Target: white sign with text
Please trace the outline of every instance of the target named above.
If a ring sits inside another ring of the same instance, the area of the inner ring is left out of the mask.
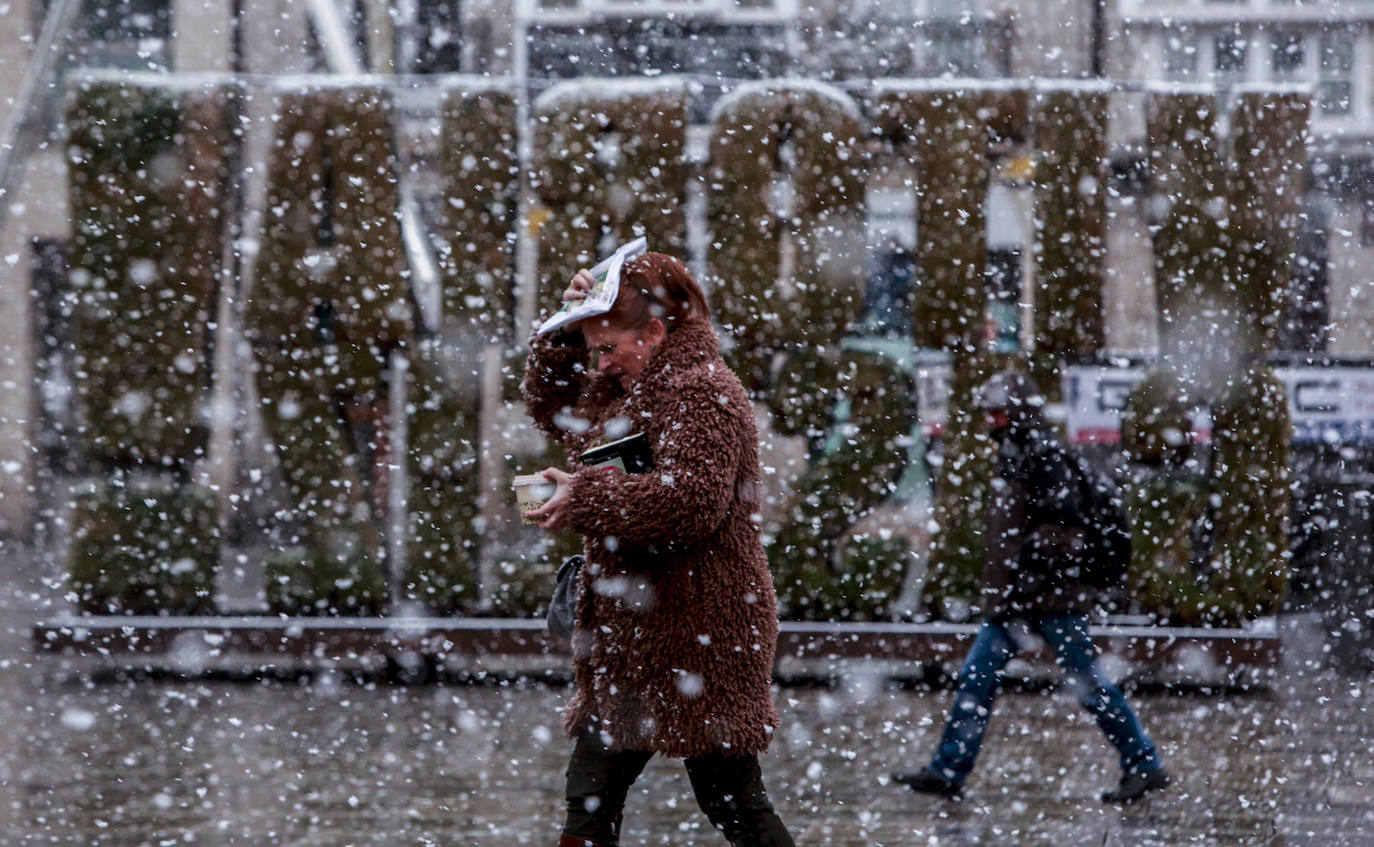
[[[1374,365],[1284,365],[1274,369],[1286,390],[1295,443],[1325,442],[1333,444],[1374,442]],[[1119,444],[1122,413],[1129,395],[1148,370],[1146,365],[1121,366],[1079,365],[1064,368],[1064,406],[1054,411],[1063,415],[1070,440],[1076,444]],[[929,357],[916,363],[922,429],[927,438],[940,437],[946,421],[950,378],[948,362]],[[1193,414],[1193,437],[1201,441],[1210,440],[1210,411],[1201,408]]]
[[[1285,386],[1293,429],[1293,442],[1355,443],[1374,440],[1374,367],[1355,365],[1305,366],[1279,366],[1274,370]],[[1119,444],[1122,412],[1128,395],[1146,372],[1146,367],[1068,366],[1064,372],[1064,393],[1067,428],[1070,439],[1077,444]],[[1204,440],[1210,437],[1210,417],[1204,409],[1193,417],[1195,437]]]

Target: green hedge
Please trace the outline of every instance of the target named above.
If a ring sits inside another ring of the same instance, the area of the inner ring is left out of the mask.
[[[1229,293],[1236,303],[1246,351],[1258,354],[1272,352],[1275,346],[1298,235],[1298,219],[1303,203],[1310,98],[1307,94],[1248,91],[1238,96],[1231,115],[1228,241],[1231,247],[1227,265],[1234,281]]]
[[[927,91],[907,101],[914,125],[923,128],[913,139],[918,170],[917,203],[917,265],[912,312],[914,337],[918,346],[961,352],[977,349],[982,345],[986,307],[985,271],[986,255],[986,220],[984,203],[991,176],[986,120],[979,116],[989,108],[989,95],[982,92]]]
[[[443,185],[436,224],[442,280],[437,338],[414,341],[408,353],[406,478],[409,527],[406,540],[405,602],[418,602],[433,613],[450,614],[475,608],[478,597],[478,563],[484,532],[479,517],[478,424],[482,411],[481,372],[486,356],[515,357],[515,235],[518,225],[520,173],[517,138],[517,94],[512,86],[458,77],[448,82],[442,96],[440,177]],[[518,392],[518,368],[507,365],[502,394],[508,400]]]
[[[75,298],[71,314],[76,402],[83,424],[80,433],[88,454],[113,467],[157,466],[178,470],[205,454],[208,436],[206,404],[210,379],[209,344],[225,235],[220,193],[231,139],[227,108],[237,91],[227,83],[173,89],[138,77],[119,81],[90,80],[76,85],[69,104],[69,188],[73,229],[69,267]]]
[[[226,233],[220,205],[232,135],[229,117],[238,89],[227,81],[169,87],[162,81],[136,76],[117,80],[91,78],[75,84],[67,108],[69,193],[73,227],[70,262],[74,300],[71,314],[76,404],[82,423],[79,433],[86,454],[108,470],[168,471],[169,479],[133,491],[114,483],[75,495],[68,574],[80,610],[93,613],[194,614],[214,611],[219,542],[214,498],[209,492],[176,483],[207,450],[211,328]]]
[[[947,417],[941,440],[942,459],[934,484],[933,520],[938,528],[932,540],[929,569],[923,600],[931,614],[958,621],[976,615],[984,558],[984,535],[988,489],[995,470],[995,446],[988,434],[982,413],[973,407],[973,393],[985,380],[1011,363],[1008,356],[986,352],[953,354],[951,391]]]
[[[1285,388],[1269,367],[1254,366],[1236,375],[1214,406],[1212,491],[1222,494],[1217,512],[1212,561],[1215,582],[1221,587],[1210,611],[1219,621],[1234,622],[1278,612],[1288,584],[1289,545],[1288,532],[1291,422]]]
[[[1197,404],[1189,387],[1176,370],[1165,367],[1157,367],[1150,370],[1129,395],[1122,415],[1121,432],[1123,450],[1132,463],[1154,467],[1166,466],[1179,467],[1190,457],[1192,440],[1191,410]]]
[[[478,518],[479,495],[477,469],[479,446],[478,416],[481,402],[477,374],[472,369],[473,350],[457,350],[435,341],[419,342],[410,354],[407,400],[409,409],[407,476],[410,484],[408,498],[410,527],[406,541],[408,573],[405,580],[408,597],[441,614],[473,607],[478,589],[478,555],[481,545],[482,528]]]
[[[1196,577],[1194,564],[1197,527],[1205,515],[1208,493],[1205,477],[1174,467],[1145,472],[1138,469],[1126,491],[1126,504],[1132,527],[1132,559],[1128,574],[1128,583],[1132,600],[1140,609],[1162,623],[1201,623],[1210,604],[1206,596],[1210,585]]]
[[[405,257],[397,214],[398,196],[390,132],[392,107],[389,94],[379,87],[362,86],[353,88],[308,88],[283,91],[273,147],[268,162],[268,213],[247,307],[247,333],[256,350],[269,347],[290,351],[303,348],[329,348],[328,368],[320,374],[334,392],[359,397],[380,395],[389,351],[398,348],[411,334],[411,309],[405,284]]]
[[[515,312],[515,238],[518,228],[520,173],[517,136],[517,94],[510,87],[459,84],[443,92],[440,136],[443,140],[439,165],[443,189],[436,222],[436,235],[442,247],[439,258],[442,272],[442,323],[446,334],[460,331],[464,338],[509,345],[513,339]]]
[[[841,353],[837,347],[816,349],[794,349],[783,352],[773,364],[773,373],[766,389],[762,389],[762,397],[771,416],[775,433],[785,436],[804,436],[813,441],[822,437],[830,428],[834,404],[842,399],[843,368]]]
[[[279,530],[291,547],[268,564],[272,608],[311,613],[365,613],[386,600],[378,458],[385,445],[389,360],[402,351],[409,366],[407,591],[434,610],[461,611],[475,599],[479,533],[476,509],[480,357],[502,356],[505,400],[514,399],[514,233],[519,181],[514,90],[457,81],[444,95],[440,261],[443,275],[440,339],[416,344],[399,223],[390,95],[375,84],[283,88],[267,168],[266,216],[244,314],[266,426],[286,479],[290,508]],[[1249,91],[1237,99],[1226,144],[1216,137],[1218,108],[1212,95],[1174,93],[1147,98],[1157,278],[1164,352],[1175,357],[1200,339],[1230,346],[1202,379],[1196,369],[1161,370],[1133,401],[1125,439],[1136,457],[1156,464],[1132,494],[1141,521],[1169,528],[1132,563],[1143,606],[1180,619],[1227,622],[1271,610],[1282,593],[1286,421],[1259,411],[1283,402],[1272,375],[1245,364],[1271,347],[1296,230],[1308,99]],[[778,83],[743,86],[716,107],[706,180],[708,287],[732,363],[788,434],[808,435],[817,451],[778,539],[798,557],[779,562],[784,601],[802,616],[878,615],[899,583],[905,558],[889,539],[852,535],[856,519],[883,502],[901,469],[903,376],[882,363],[840,355],[838,344],[861,308],[866,128],[851,98],[826,86]],[[70,110],[77,391],[89,451],[114,467],[150,464],[180,470],[204,454],[208,333],[224,236],[217,195],[233,130],[226,121],[232,86],[170,88],[89,81],[78,87]],[[919,261],[912,329],[918,344],[954,354],[954,388],[935,505],[936,535],[926,599],[950,617],[976,598],[991,450],[968,400],[974,386],[1008,360],[984,352],[984,211],[993,142],[1035,143],[1038,313],[1032,363],[1036,378],[1053,389],[1060,357],[1096,353],[1103,347],[1101,310],[1105,96],[1096,90],[1018,90],[938,85],[877,87],[872,105],[876,132],[916,166]],[[535,104],[534,187],[542,304],[553,303],[566,279],[640,224],[656,250],[685,254],[687,84],[663,80],[596,91],[582,82],[552,89]],[[73,574],[92,608],[127,610],[164,590],[204,599],[205,568],[176,565],[176,576],[195,571],[200,589],[136,583],[159,552],[96,554],[90,539],[126,538],[139,517],[112,513],[125,494],[89,494]],[[540,609],[567,538],[540,539],[541,568],[516,557],[496,563],[495,608],[514,613]],[[1214,477],[1181,479],[1167,429],[1183,427],[1193,400],[1210,403],[1216,416]],[[1216,494],[1219,521],[1202,574],[1183,550],[1185,523]],[[553,455],[512,458],[504,474],[562,463]],[[791,183],[791,213],[778,218],[774,189]],[[160,514],[202,515],[158,495]]]
[[[688,119],[688,83],[667,78],[632,85],[608,79],[602,92],[585,80],[555,86],[539,96],[533,107],[534,137],[533,182],[543,217],[539,232],[539,277],[538,302],[542,307],[560,302],[562,291],[576,270],[593,265],[604,253],[608,237],[617,244],[645,234],[653,251],[685,256],[686,130]]]
[[[215,582],[219,567],[220,535],[213,492],[186,485],[160,485],[131,489],[125,485],[111,485],[74,493],[68,583],[81,612],[100,614],[178,615],[207,614],[215,612]]]
[[[1216,104],[1210,94],[1154,94],[1148,100],[1152,194],[1161,206],[1155,243],[1161,334],[1167,360],[1134,391],[1123,426],[1124,443],[1139,467],[1131,503],[1137,530],[1132,575],[1136,603],[1160,618],[1188,623],[1233,624],[1277,610],[1286,591],[1288,559],[1287,525],[1290,424],[1285,393],[1270,369],[1255,363],[1274,346],[1295,240],[1308,106],[1306,95],[1241,94],[1231,116],[1228,160],[1216,131]],[[1214,416],[1209,472],[1185,466],[1189,409],[1209,405]]]
[[[381,614],[387,606],[387,588],[384,566],[377,556],[369,531],[360,527],[347,528],[337,527],[328,542],[307,547],[293,547],[267,557],[264,566],[265,592],[269,613],[296,616],[373,616]]]
[[[824,433],[838,384],[836,367],[839,343],[861,311],[865,281],[864,230],[865,130],[854,101],[835,88],[799,83],[745,84],[717,104],[711,117],[711,154],[707,184],[708,279],[714,312],[727,337],[726,358],[752,393],[771,398],[776,425],[782,434]],[[790,190],[790,215],[781,220],[775,193]],[[797,369],[807,369],[804,381],[796,377]],[[775,362],[779,353],[787,353],[787,361]]]
[[[1218,107],[1215,94],[1209,93],[1151,94],[1147,100],[1147,129],[1149,136],[1150,190],[1152,222],[1156,227],[1154,239],[1154,270],[1161,348],[1164,355],[1195,354],[1208,345],[1205,340],[1228,323],[1229,304],[1220,299],[1225,287],[1225,250],[1229,241],[1220,220],[1227,214],[1226,170],[1217,131]]]
[[[981,581],[986,494],[994,470],[993,451],[981,415],[972,408],[973,389],[1007,362],[1007,357],[984,352],[986,237],[984,203],[991,177],[990,144],[993,139],[1024,140],[1028,132],[1028,94],[1024,91],[971,86],[950,88],[935,86],[878,88],[875,94],[875,121],[880,134],[909,156],[917,171],[917,267],[911,331],[918,347],[945,349],[952,354],[952,391],[941,445],[942,461],[936,477],[933,517],[938,529],[933,538],[924,602],[933,615],[962,620],[974,613]]]
[[[1130,582],[1136,605],[1165,623],[1235,625],[1252,618],[1277,612],[1287,589],[1288,573],[1289,448],[1290,426],[1284,389],[1270,368],[1255,366],[1235,376],[1213,405],[1213,456],[1208,474],[1184,466],[1174,445],[1165,442],[1164,462],[1155,460],[1160,439],[1138,441],[1147,448],[1138,467],[1127,499],[1135,534]],[[1132,407],[1151,412],[1161,423],[1183,408],[1166,374],[1144,382],[1131,397]],[[1172,421],[1172,427],[1187,427],[1185,418]],[[1152,397],[1162,400],[1151,410]]]
[[[1038,353],[1056,356],[1092,357],[1104,347],[1103,313],[1105,265],[1108,94],[1102,89],[1038,90],[1032,106],[1035,141],[1035,200],[1033,257],[1035,262],[1035,342]]]
[[[324,607],[361,612],[376,603],[370,590],[340,596],[332,585],[370,586],[381,580],[385,503],[374,481],[378,451],[384,449],[388,359],[411,335],[411,317],[397,209],[398,199],[390,135],[392,109],[389,95],[380,87],[365,85],[345,88],[309,87],[282,90],[274,143],[268,161],[267,215],[246,310],[246,335],[253,345],[256,381],[266,428],[282,468],[291,501],[285,529],[301,546],[272,563],[271,602],[302,610]]]
[[[720,101],[713,116],[710,165],[707,198],[711,242],[708,257],[712,309],[729,342],[726,357],[749,391],[761,393],[772,383],[772,362],[779,319],[771,303],[780,274],[782,230],[776,219],[773,196],[782,139],[778,128],[784,126],[788,100],[784,93],[747,87]]]
[[[1026,92],[976,87],[880,88],[875,93],[875,124],[880,134],[906,153],[917,169],[917,265],[912,311],[912,332],[918,347],[971,353],[982,346],[986,308],[985,273],[986,257],[986,220],[984,205],[991,176],[989,145],[991,138],[1024,134]]]
[[[1212,94],[1154,94],[1148,99],[1147,117],[1150,136],[1151,194],[1160,211],[1155,239],[1156,282],[1164,353],[1219,357],[1221,371],[1237,371],[1240,358],[1273,350],[1296,241],[1303,182],[1309,101],[1307,95],[1249,92],[1239,96],[1230,116],[1231,138],[1221,139],[1217,131],[1219,105]],[[1226,377],[1208,373],[1207,393],[1219,392]]]
[[[864,517],[891,497],[908,464],[908,440],[916,421],[915,386],[910,374],[890,358],[876,353],[846,352],[838,365],[842,398],[828,439],[801,477],[793,483],[793,495],[768,550],[780,600],[788,617],[815,619],[869,619],[881,617],[900,589],[909,559],[903,550],[894,549],[891,539],[852,536],[852,530]]]

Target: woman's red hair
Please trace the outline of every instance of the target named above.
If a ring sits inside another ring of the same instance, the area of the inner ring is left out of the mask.
[[[640,330],[655,316],[662,321],[667,332],[671,333],[689,319],[698,317],[709,321],[710,313],[704,294],[686,266],[677,258],[663,253],[645,253],[627,262],[622,271],[621,289],[615,304],[606,317],[608,322],[630,329]]]

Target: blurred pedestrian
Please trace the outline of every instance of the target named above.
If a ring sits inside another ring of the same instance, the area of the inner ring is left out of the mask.
[[[683,758],[697,801],[712,823],[734,845],[793,845],[765,792],[757,756],[768,747],[779,722],[770,690],[777,635],[776,597],[760,538],[760,467],[754,410],[738,379],[722,361],[704,294],[681,261],[664,254],[648,253],[625,262],[619,296],[610,312],[533,339],[522,388],[528,413],[542,430],[577,456],[595,444],[640,432],[648,437],[653,468],[635,475],[610,466],[547,469],[544,473],[558,488],[546,504],[525,514],[547,530],[570,528],[583,536],[586,565],[581,570],[572,650],[576,690],[563,715],[563,727],[575,743],[566,774],[566,819],[560,847],[618,844],[626,793],[654,753]],[[578,272],[564,292],[564,301],[584,299],[595,283],[589,271]]]
[[[992,377],[976,391],[975,405],[983,411],[998,449],[997,466],[988,501],[981,599],[982,624],[961,671],[954,701],[933,759],[921,771],[893,774],[893,780],[923,793],[957,798],[976,762],[1007,663],[1038,635],[1047,641],[1081,706],[1089,711],[1117,751],[1122,774],[1119,784],[1101,795],[1107,802],[1129,802],[1167,786],[1170,780],[1155,747],[1117,685],[1102,670],[1088,631],[1088,613],[1095,604],[1097,591],[1079,581],[1074,557],[1085,549],[1083,485],[1064,444],[1042,413],[1044,398],[1025,374],[1009,370]]]

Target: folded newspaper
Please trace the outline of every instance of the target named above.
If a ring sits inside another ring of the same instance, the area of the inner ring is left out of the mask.
[[[619,292],[621,270],[625,262],[647,252],[647,239],[641,236],[621,246],[608,258],[597,264],[590,272],[596,283],[585,299],[569,301],[556,313],[544,321],[537,330],[538,335],[546,334],[586,318],[607,313],[613,307]]]

